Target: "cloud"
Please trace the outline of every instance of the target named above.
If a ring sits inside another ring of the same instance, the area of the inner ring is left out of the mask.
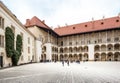
[[[120,11],[120,1],[118,0],[4,0],[3,2],[7,5],[10,10],[12,10],[12,11],[24,25],[26,19],[29,18],[33,18],[31,17],[35,16],[39,17],[42,20],[46,20],[46,24],[49,26],[57,27],[57,25],[63,26],[67,23],[68,25],[72,24],[79,23],[87,21],[90,21],[94,16],[94,19],[100,19],[104,16],[103,15],[106,17],[116,16]]]

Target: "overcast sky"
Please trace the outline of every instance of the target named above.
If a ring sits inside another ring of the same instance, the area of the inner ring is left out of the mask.
[[[105,18],[110,17],[117,16],[120,11],[120,0],[2,0],[5,5],[12,11],[23,24],[25,24],[26,19],[30,19],[34,16],[37,16],[39,19],[44,20],[47,25],[51,27],[51,26],[55,28],[56,27],[59,25],[60,26],[65,26],[65,24],[70,25],[70,24],[74,24],[88,21],[92,20],[92,16],[95,20],[98,19],[102,19],[103,16],[105,16]]]

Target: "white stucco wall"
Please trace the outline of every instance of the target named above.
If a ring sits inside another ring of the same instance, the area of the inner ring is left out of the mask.
[[[42,50],[41,48],[42,42],[38,40],[36,40],[36,62],[40,62],[41,58]]]
[[[88,50],[89,60],[94,60],[94,46],[95,45],[91,44],[89,45],[88,46]]]
[[[21,56],[22,56],[23,56],[23,60],[22,61],[20,56],[20,59],[18,63],[19,64],[23,63],[27,63],[31,61],[33,54],[35,56],[34,52],[31,51],[34,49],[34,45],[32,45],[32,41],[33,42],[33,44],[35,39],[33,35],[29,33],[27,29],[18,21],[8,9],[3,6],[4,5],[0,3],[0,15],[4,20],[4,29],[0,29],[0,35],[3,35],[5,38],[5,29],[7,26],[11,27],[11,25],[15,27],[15,35],[14,33],[15,37],[15,46],[16,44],[16,38],[18,34],[23,33],[23,51]],[[11,59],[6,56],[5,47],[3,48],[0,47],[0,53],[3,52],[4,54],[3,59],[4,67],[9,66],[9,64],[13,64],[11,63]],[[30,38],[30,44],[28,44],[28,38]],[[28,53],[28,47],[30,47],[30,53]],[[28,56],[30,58],[28,61]],[[5,40],[4,43],[5,45]]]
[[[51,58],[52,54],[52,50],[51,43],[47,43],[45,44],[46,48],[46,59],[50,61],[53,60]]]

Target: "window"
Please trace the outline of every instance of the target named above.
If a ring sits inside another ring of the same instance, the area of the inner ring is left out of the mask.
[[[61,46],[63,46],[63,41],[61,41]]]
[[[116,20],[116,22],[119,22],[119,20]]]
[[[69,42],[69,45],[72,45],[72,42]]]
[[[1,16],[0,19],[0,28],[4,29],[4,20]]]
[[[97,42],[98,41],[94,41],[96,45]]]
[[[28,36],[28,44],[30,44],[30,38]]]
[[[101,22],[101,25],[105,24],[103,23],[105,22]]]
[[[72,28],[75,29],[75,27]]]
[[[109,38],[107,38],[107,42],[110,42],[112,40]]]
[[[115,42],[119,41],[119,37],[117,37],[115,38],[114,39]]]
[[[87,25],[84,26],[87,27]]]
[[[4,36],[0,35],[0,47],[4,47]]]
[[[76,42],[76,45],[78,45],[78,42]]]
[[[102,39],[98,39],[98,43],[102,43]]]
[[[28,53],[30,53],[30,47],[28,47]]]

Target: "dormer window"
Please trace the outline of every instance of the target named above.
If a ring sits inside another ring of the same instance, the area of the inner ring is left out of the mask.
[[[87,25],[84,26],[87,27]]]
[[[116,22],[119,22],[119,20],[116,20]]]
[[[105,22],[101,22],[101,25],[105,24],[103,23]]]
[[[72,28],[75,29],[75,27]]]

